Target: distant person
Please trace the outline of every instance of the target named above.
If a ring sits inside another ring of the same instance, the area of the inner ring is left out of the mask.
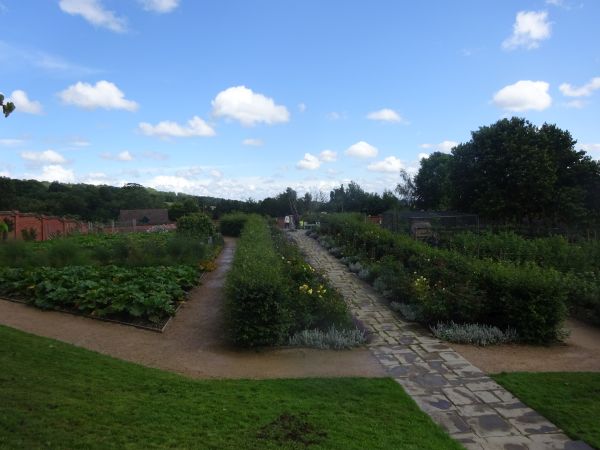
[[[290,225],[290,216],[286,215],[284,218],[284,229],[289,229]]]

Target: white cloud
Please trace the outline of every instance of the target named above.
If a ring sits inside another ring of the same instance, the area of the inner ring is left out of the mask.
[[[179,4],[179,0],[139,0],[145,10],[151,11],[159,13],[168,13],[172,11],[177,8]]]
[[[401,123],[405,121],[397,112],[389,108],[385,108],[380,110],[371,112],[366,117],[371,120],[382,121],[386,122]]]
[[[10,177],[11,175],[9,171],[4,170],[0,170],[0,177]]]
[[[422,144],[419,146],[424,149],[431,149],[434,151],[438,151],[444,153],[449,153],[454,147],[458,145],[458,142],[450,140],[445,140],[437,144],[432,144],[428,143]],[[422,153],[418,155],[425,155]]]
[[[541,111],[551,106],[552,99],[548,92],[549,87],[549,83],[542,81],[521,80],[511,85],[506,86],[497,92],[493,98],[493,103],[497,106],[506,110],[519,112],[529,110],[536,110]]]
[[[600,153],[600,143],[594,143],[590,144],[583,144],[581,145],[581,149],[589,153],[596,152]]]
[[[8,138],[3,138],[1,139],[0,140],[0,146],[7,146],[7,147],[23,145],[26,141],[22,139]]]
[[[324,150],[320,152],[319,157],[320,161],[325,162],[335,162],[337,159],[337,152],[330,150]]]
[[[122,161],[132,161],[134,158],[132,154],[128,151],[122,151],[124,152],[120,152],[116,157],[117,160]]]
[[[246,146],[260,147],[264,145],[264,143],[261,139],[251,138],[247,138],[242,141],[242,144]]]
[[[202,119],[196,116],[189,120],[185,126],[172,121],[162,121],[155,125],[151,125],[150,123],[143,122],[139,124],[139,128],[142,133],[149,136],[157,136],[162,138],[175,137],[190,137],[199,136],[206,137],[216,135],[215,130]]]
[[[130,111],[137,111],[138,105],[135,101],[127,100],[124,94],[114,83],[102,80],[93,85],[88,83],[78,82],[58,94],[61,99],[64,103],[73,105],[90,110],[98,108],[111,109],[120,109]]]
[[[568,83],[564,83],[559,86],[560,91],[566,96],[571,97],[586,97],[591,95],[596,90],[600,89],[600,77],[594,77],[589,82],[584,85],[579,87],[575,87]]]
[[[62,164],[66,162],[66,159],[59,153],[51,149],[41,152],[21,152],[21,158],[32,163],[37,164]]]
[[[50,165],[42,166],[42,173],[34,177],[41,181],[57,181],[65,183],[70,183],[75,181],[75,176],[73,171],[65,168],[58,164],[54,164]]]
[[[575,99],[566,103],[565,106],[569,108],[581,109],[584,108],[587,103],[583,100],[579,99]]]
[[[121,161],[125,162],[132,161],[135,159],[133,155],[128,151],[123,151],[116,154],[108,153],[108,152],[100,154],[100,157],[104,159],[111,160]]]
[[[92,172],[80,179],[81,183],[96,185],[109,185],[114,181],[110,179],[106,173],[100,172]]]
[[[429,158],[430,154],[426,153],[420,153],[419,152],[418,157],[419,162],[421,159],[425,159]]]
[[[301,170],[315,170],[319,168],[321,164],[321,162],[318,157],[309,153],[305,153],[304,158],[297,162],[296,167]]]
[[[548,13],[545,11],[534,12],[536,11],[521,11],[517,13],[512,35],[502,43],[502,47],[506,50],[512,50],[521,47],[528,49],[534,49],[539,47],[541,41],[549,38],[551,34],[551,24],[548,20]]]
[[[238,121],[245,126],[253,126],[259,123],[274,124],[276,123],[289,122],[290,114],[286,107],[282,105],[276,105],[273,99],[252,91],[244,86],[235,86],[219,92],[212,102],[213,111],[213,115],[217,117],[223,117],[233,119]]]
[[[394,173],[398,172],[405,167],[404,166],[400,159],[393,156],[391,156],[383,159],[383,160],[372,163],[366,168],[371,171],[379,172]]]
[[[72,141],[68,144],[74,147],[78,147],[82,148],[83,147],[87,147],[91,145],[92,144],[88,141],[84,139],[76,139]]]
[[[337,112],[333,111],[326,114],[327,119],[334,121],[339,120],[346,119],[347,117],[346,113],[344,112]]]
[[[307,108],[305,103],[299,103],[298,105],[298,109],[301,113],[305,112]]]
[[[364,141],[359,141],[348,148],[345,152],[346,155],[355,157],[360,158],[371,158],[376,157],[378,153],[378,149]]]
[[[222,172],[216,169],[212,169],[210,172],[210,175],[215,178],[222,178],[223,176]]]
[[[158,189],[170,191],[183,192],[191,192],[197,187],[195,183],[183,177],[178,176],[164,175],[160,175],[155,177],[148,181],[148,186]]]
[[[38,115],[43,113],[43,109],[41,103],[37,101],[30,100],[26,92],[22,90],[16,90],[12,92],[9,100],[13,102],[16,108],[16,112],[21,112],[30,114],[34,114]]]
[[[147,151],[142,154],[143,157],[148,159],[162,161],[162,160],[166,160],[169,158],[168,155],[159,152],[151,151]]]
[[[116,16],[114,12],[105,9],[100,0],[60,0],[59,3],[61,10],[71,15],[79,15],[95,26],[106,28],[115,32],[125,32],[127,28],[125,19],[120,17]]]

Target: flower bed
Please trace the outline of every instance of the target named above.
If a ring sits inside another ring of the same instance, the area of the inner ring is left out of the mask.
[[[354,328],[351,317],[341,296],[329,286],[325,279],[303,260],[296,246],[287,241],[280,231],[269,228],[265,220],[257,216],[250,216],[241,235],[233,264],[226,283],[226,293],[227,301],[226,312],[228,330],[232,341],[237,345],[246,347],[280,345],[288,343],[291,336],[304,330],[315,329],[327,332],[333,326],[340,330]]]
[[[433,248],[423,243],[415,241],[406,236],[396,235],[375,225],[363,222],[359,217],[344,214],[323,216],[319,232],[320,238],[328,247],[340,249],[348,262],[360,262],[360,275],[372,284],[390,300],[411,305],[418,314],[418,320],[431,326],[439,322],[474,323],[493,325],[503,330],[510,328],[515,329],[522,341],[544,343],[560,340],[562,336],[561,326],[566,315],[565,303],[568,291],[561,274],[553,269],[544,269],[532,263],[519,265],[508,262],[496,262],[468,257],[454,251]]]

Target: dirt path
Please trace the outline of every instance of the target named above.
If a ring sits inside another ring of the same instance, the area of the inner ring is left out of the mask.
[[[571,319],[566,322],[566,327],[571,333],[565,343],[547,346],[503,345],[486,347],[452,344],[452,347],[475,365],[488,373],[519,371],[549,372],[554,371],[589,371],[600,372],[600,329],[575,320]]]
[[[201,285],[193,291],[189,301],[185,303],[162,334],[52,311],[43,311],[24,305],[0,300],[0,324],[5,325],[38,335],[52,338],[122,359],[199,378],[282,378],[359,376],[382,377],[386,375],[383,368],[367,349],[347,351],[329,351],[306,349],[286,349],[257,352],[253,351],[237,351],[227,347],[222,334],[221,317],[223,298],[222,286],[233,257],[235,246],[235,240],[226,239],[225,246],[218,260],[218,270],[206,274]]]

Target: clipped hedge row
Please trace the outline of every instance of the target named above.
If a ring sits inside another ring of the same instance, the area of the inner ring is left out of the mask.
[[[240,236],[246,222],[248,218],[248,214],[236,212],[223,215],[220,219],[219,224],[221,234],[225,236],[238,237]]]
[[[421,315],[421,321],[430,324],[439,322],[478,323],[494,325],[502,329],[509,327],[515,329],[523,341],[539,343],[552,342],[561,338],[561,327],[566,315],[566,301],[568,290],[560,273],[552,269],[543,269],[533,264],[517,265],[507,262],[496,262],[468,257],[453,251],[434,248],[403,235],[397,235],[362,220],[357,216],[340,214],[323,217],[319,233],[331,237],[345,255],[355,255],[368,270],[364,277],[373,282],[375,287],[392,300],[416,305]]]
[[[289,314],[287,310],[287,295],[282,263],[274,248],[268,227],[264,219],[253,215],[248,217],[238,243],[232,267],[228,275],[225,286],[226,298],[226,321],[231,340],[236,345],[246,347],[275,345],[283,341],[289,328]]]
[[[244,347],[270,346],[288,343],[290,335],[304,330],[313,329],[328,330],[333,326],[342,331],[352,327],[352,321],[345,304],[340,295],[329,286],[320,274],[303,260],[296,246],[288,242],[281,232],[269,227],[266,221],[258,216],[252,215],[248,217],[240,237],[232,266],[226,281],[226,305],[225,309],[226,325],[231,341],[236,345]]]

